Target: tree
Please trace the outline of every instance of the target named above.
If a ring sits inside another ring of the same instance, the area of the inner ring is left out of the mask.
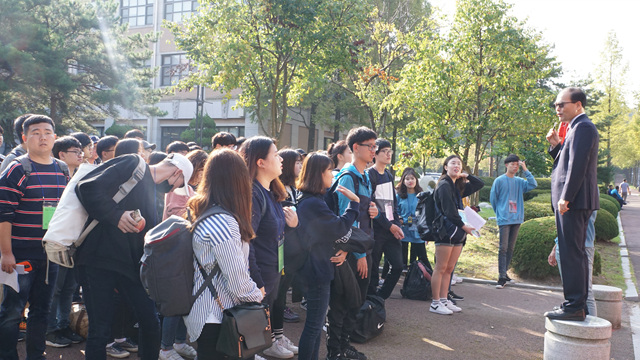
[[[158,109],[148,105],[157,102],[160,94],[149,87],[150,81],[156,70],[142,66],[150,56],[149,43],[155,40],[155,35],[125,35],[127,26],[119,24],[116,2],[110,1],[98,1],[90,2],[67,0],[50,1],[46,0],[0,0],[0,108],[11,110],[2,114],[11,117],[28,112],[49,114],[61,132],[66,128],[89,129],[86,121],[101,120],[107,117],[119,118],[121,109],[127,109],[143,114],[159,114]]]
[[[189,128],[182,133],[180,137],[182,141],[187,142],[193,141],[202,147],[207,146],[211,146],[211,138],[218,132],[216,125],[215,120],[205,113],[201,118],[197,117],[189,122]]]
[[[404,104],[403,113],[414,118],[400,134],[406,139],[403,149],[423,159],[443,156],[449,152],[458,154],[470,171],[477,175],[480,162],[489,155],[505,154],[526,144],[528,149],[543,153],[546,147],[545,134],[554,122],[554,114],[549,105],[555,96],[551,80],[558,75],[560,68],[550,54],[550,47],[542,43],[540,34],[528,29],[508,13],[510,6],[502,1],[478,0],[460,0],[457,4],[457,11],[448,32],[441,31],[430,36],[411,39],[409,43],[416,53],[416,61],[404,66],[395,101]]]
[[[364,4],[358,0],[321,0],[317,1],[287,0],[247,1],[223,0],[219,1],[203,0],[198,13],[182,24],[167,24],[175,36],[178,47],[186,52],[197,68],[195,72],[179,85],[185,89],[198,84],[206,84],[227,93],[234,89],[242,88],[237,105],[247,107],[264,134],[279,139],[288,116],[288,108],[299,105],[310,89],[317,88],[312,85],[326,74],[326,64],[347,59],[352,46],[349,41],[351,35],[359,32],[365,17]]]

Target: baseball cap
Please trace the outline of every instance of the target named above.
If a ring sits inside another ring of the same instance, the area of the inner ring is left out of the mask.
[[[156,149],[156,144],[150,143],[146,141],[143,140],[143,146],[145,150],[152,150],[152,151]]]
[[[90,138],[94,144],[98,142],[99,141],[99,137],[98,137],[95,135],[91,135]]]
[[[182,187],[175,189],[177,190],[181,189],[185,192],[187,192],[188,183],[193,173],[193,166],[191,162],[187,158],[187,157],[178,153],[172,153],[167,156],[164,161],[166,161],[179,168],[182,172],[183,177],[184,181],[184,185]]]

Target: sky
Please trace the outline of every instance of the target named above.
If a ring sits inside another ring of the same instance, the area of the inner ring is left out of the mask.
[[[623,61],[628,64],[626,95],[629,106],[635,106],[632,93],[640,91],[640,46],[637,39],[640,34],[640,1],[636,0],[504,0],[513,5],[512,14],[520,20],[526,20],[527,26],[541,32],[546,42],[555,46],[552,53],[562,65],[564,74],[562,78],[563,82],[586,78],[589,73],[593,76],[597,67],[601,60],[601,55],[609,32],[613,30],[616,34],[620,46],[623,50]],[[455,11],[455,0],[429,0],[430,3],[440,8],[444,13],[453,15]]]

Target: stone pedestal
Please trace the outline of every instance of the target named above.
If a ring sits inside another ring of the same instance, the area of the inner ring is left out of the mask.
[[[552,320],[545,318],[545,328],[547,329],[544,340],[544,360],[610,360],[610,339],[612,331],[611,323],[608,321],[599,317],[587,316],[585,321],[574,321]]]
[[[622,303],[623,294],[621,288],[603,285],[593,285],[592,287],[597,308],[597,313],[598,317],[608,320],[614,329],[620,328],[621,325]]]

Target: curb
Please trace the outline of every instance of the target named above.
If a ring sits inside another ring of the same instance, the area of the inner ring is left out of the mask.
[[[549,286],[539,285],[524,283],[508,283],[508,287],[522,288],[538,290],[555,291],[563,291],[563,287]],[[481,279],[475,278],[461,277],[464,283],[465,282],[480,284],[491,285],[493,286],[496,285],[496,280],[491,280]]]

